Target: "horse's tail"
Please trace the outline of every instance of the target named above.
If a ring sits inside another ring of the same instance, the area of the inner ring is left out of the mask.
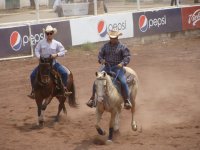
[[[68,90],[73,93],[69,95],[68,98],[68,102],[71,107],[77,107],[78,105],[76,101],[76,93],[74,81],[72,80],[71,86],[70,86]]]

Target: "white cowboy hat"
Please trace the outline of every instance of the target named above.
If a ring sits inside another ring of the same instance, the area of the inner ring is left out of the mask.
[[[116,38],[122,35],[123,34],[118,31],[112,30],[108,32],[109,37],[112,38]]]
[[[45,30],[43,27],[43,31],[46,32],[52,32],[53,30],[54,34],[57,33],[57,29],[52,27],[51,25],[48,25]]]

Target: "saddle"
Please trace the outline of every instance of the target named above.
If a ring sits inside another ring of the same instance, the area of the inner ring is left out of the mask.
[[[125,93],[124,89],[122,87],[121,83],[116,77],[116,73],[111,71],[111,72],[106,73],[110,76],[111,76],[111,78],[113,82],[113,83],[120,94],[124,97],[125,97],[124,94],[125,96],[124,92]],[[128,87],[129,87],[136,82],[135,81],[134,79],[136,77],[132,74],[126,71],[125,67],[123,70],[125,74],[127,85],[128,83]]]
[[[62,79],[60,73],[53,68],[51,72],[51,76],[56,86],[55,95],[62,95],[62,96],[64,95],[66,97],[71,94],[73,93],[66,88],[68,87],[65,87],[62,81]],[[63,66],[68,73],[69,76],[70,72],[69,69],[64,66]]]
[[[51,70],[51,74],[50,74],[52,79],[53,79],[54,82],[56,86],[56,92],[61,93],[65,92],[64,91],[64,86],[62,82],[62,79],[59,73],[54,69]]]
[[[132,74],[126,71],[125,67],[123,70],[125,74],[126,80],[128,85],[132,85],[130,84],[134,83],[134,78],[136,77]],[[117,79],[116,80],[116,75],[117,76],[115,72],[111,71],[107,73],[112,79],[114,83],[115,80],[119,81],[117,82],[121,82]]]

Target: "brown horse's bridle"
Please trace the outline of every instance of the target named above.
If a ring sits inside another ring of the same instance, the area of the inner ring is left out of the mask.
[[[50,75],[52,67],[51,68],[50,63],[40,63],[39,66],[38,74],[40,78],[40,80],[38,80],[38,82],[41,86],[45,86],[49,85],[50,79],[51,78]],[[44,74],[43,74],[40,67],[43,65],[44,66],[45,69],[45,71],[42,71],[46,73]],[[45,68],[45,67],[49,67],[47,68]]]

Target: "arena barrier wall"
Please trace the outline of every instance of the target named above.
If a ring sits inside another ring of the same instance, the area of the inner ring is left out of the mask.
[[[141,40],[141,43],[145,43],[144,40],[159,40],[160,37],[173,37],[175,34],[180,35],[199,34],[200,32],[200,6],[190,6],[192,7],[174,8],[166,8],[155,10],[132,12],[128,12],[111,14],[107,14],[95,16],[91,16],[83,18],[79,18],[62,21],[53,22],[52,20],[43,23],[37,24],[30,24],[18,26],[10,27],[0,27],[0,34],[1,38],[0,43],[0,60],[14,59],[19,58],[30,57],[34,56],[33,51],[34,48],[39,41],[44,38],[44,34],[42,29],[46,27],[47,24],[50,24],[58,29],[58,33],[54,37],[61,42],[66,47],[84,44],[89,42],[92,43],[109,40],[107,34],[108,30],[114,29],[119,30],[123,35],[119,37],[122,39],[135,37],[136,40]]]

